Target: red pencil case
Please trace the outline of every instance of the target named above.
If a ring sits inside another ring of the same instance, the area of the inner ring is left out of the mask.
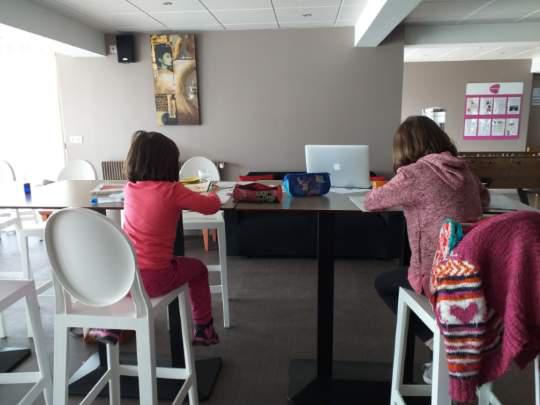
[[[263,203],[270,203],[281,202],[283,194],[282,187],[280,186],[271,186],[258,183],[248,183],[250,184],[241,185],[237,184],[233,191],[233,197],[234,201]]]

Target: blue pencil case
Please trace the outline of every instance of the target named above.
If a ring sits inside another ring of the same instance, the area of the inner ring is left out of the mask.
[[[316,196],[321,196],[328,193],[331,186],[329,173],[291,173],[284,176],[283,187],[288,194],[295,197]]]

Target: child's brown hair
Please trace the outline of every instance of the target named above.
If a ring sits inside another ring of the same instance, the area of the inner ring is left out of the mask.
[[[410,116],[399,126],[394,136],[393,145],[393,160],[394,170],[415,162],[423,156],[434,153],[450,152],[453,156],[457,156],[457,149],[450,138],[434,121],[427,117],[423,116]]]
[[[179,180],[179,160],[180,154],[177,145],[169,138],[158,132],[150,132],[139,130],[134,133],[129,151],[126,159],[124,163],[124,171],[129,181],[133,182],[142,181],[167,181],[174,182]]]

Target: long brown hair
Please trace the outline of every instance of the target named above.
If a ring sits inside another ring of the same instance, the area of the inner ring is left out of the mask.
[[[158,132],[148,132],[141,130],[134,133],[129,151],[126,159],[124,163],[124,171],[129,181],[133,182],[142,181],[167,181],[174,182],[179,180],[179,150],[176,144],[169,138]]]
[[[393,160],[394,170],[415,162],[423,156],[434,153],[450,152],[453,156],[457,156],[457,149],[450,138],[434,121],[427,117],[423,116],[410,116],[399,126],[394,136],[393,145]]]

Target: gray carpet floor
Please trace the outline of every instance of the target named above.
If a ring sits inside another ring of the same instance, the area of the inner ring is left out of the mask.
[[[239,257],[229,257],[231,309],[231,328],[223,329],[220,296],[213,297],[214,319],[222,341],[219,345],[207,348],[196,348],[196,357],[221,356],[224,364],[211,398],[204,403],[211,405],[225,405],[286,404],[289,360],[293,358],[312,358],[316,350],[316,261],[307,259],[251,259]],[[336,262],[335,307],[335,359],[346,360],[391,361],[393,348],[395,318],[377,297],[372,287],[375,276],[379,273],[396,267],[393,261],[348,261]],[[505,405],[522,405],[533,404],[533,380],[532,365],[523,371],[514,368],[496,384],[495,391]],[[23,304],[19,303],[4,313],[9,337],[0,341],[0,346],[27,345],[32,342],[26,338]],[[2,233],[0,247],[0,273],[20,269],[19,257],[14,235]],[[38,280],[47,277],[49,267],[43,243],[32,239],[30,245],[32,267]],[[69,354],[70,369],[73,373],[87,357],[96,350],[95,346],[83,344],[80,339],[71,336]],[[41,312],[51,359],[52,355],[53,306],[52,299],[45,297],[41,300]],[[206,263],[216,262],[215,250],[204,254],[201,237],[191,237],[186,242],[187,255],[203,258]],[[0,404],[15,405],[29,386],[0,386]],[[164,314],[158,321],[156,327],[158,352],[166,354],[169,346]],[[35,368],[35,359],[31,358],[19,367],[19,372]],[[429,355],[425,349],[419,348],[416,362],[426,361]],[[122,345],[121,351],[134,351],[134,343]],[[358,404],[369,404],[369,398],[358,398]],[[108,404],[108,399],[99,399],[96,404]],[[72,397],[70,403],[78,403],[82,398]],[[133,400],[122,400],[126,404],[138,404]]]

